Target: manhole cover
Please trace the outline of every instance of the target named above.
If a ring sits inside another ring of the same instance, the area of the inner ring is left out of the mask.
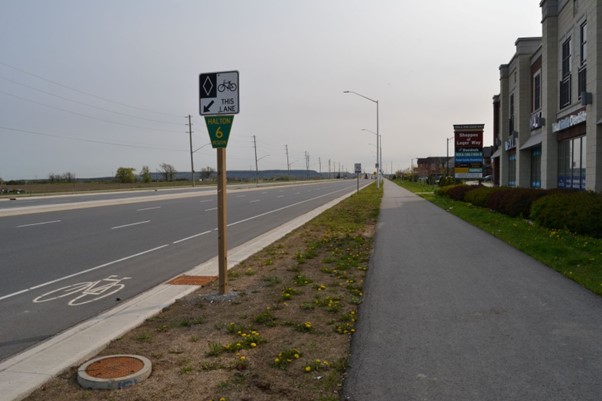
[[[135,384],[145,379],[150,375],[152,368],[150,361],[145,357],[133,355],[115,355],[96,358],[86,363],[79,368],[78,373],[78,381],[81,386],[85,388],[98,389],[121,389]]]

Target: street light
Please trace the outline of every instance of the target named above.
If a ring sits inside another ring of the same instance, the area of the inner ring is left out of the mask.
[[[382,159],[382,145],[380,142],[380,135],[377,133],[373,131],[366,129],[362,129],[362,131],[365,131],[373,134],[377,136],[376,152],[377,160],[377,164],[379,168],[380,167],[379,158],[379,154]],[[377,179],[378,177],[378,168],[377,169]]]
[[[380,147],[379,123],[379,101],[368,97],[354,91],[345,91],[342,93],[349,94],[354,94],[365,99],[370,101],[376,104],[376,124],[377,146],[377,160],[376,164],[377,170],[377,188],[381,189],[380,188],[381,172],[381,166],[382,156],[379,151],[379,150],[383,151]]]
[[[449,177],[449,142],[450,140],[455,138],[453,135],[452,137],[446,138],[447,142],[447,151],[446,168],[446,177]]]

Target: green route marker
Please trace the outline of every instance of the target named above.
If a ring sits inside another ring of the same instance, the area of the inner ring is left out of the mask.
[[[213,148],[226,148],[228,141],[233,121],[234,115],[230,115],[226,116],[205,116],[205,119],[209,134],[211,143]]]

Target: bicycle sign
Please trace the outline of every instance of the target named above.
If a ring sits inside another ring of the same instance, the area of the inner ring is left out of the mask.
[[[231,115],[239,113],[239,75],[238,71],[225,71],[227,72],[206,73],[200,74],[199,81],[199,93],[200,103],[199,107],[200,115],[206,116],[217,115]]]
[[[132,278],[126,277],[119,278],[115,275],[111,275],[106,278],[97,281],[85,282],[69,285],[46,293],[34,299],[33,302],[38,303],[56,300],[56,299],[69,297],[76,296],[67,303],[71,306],[77,306],[96,301],[109,296],[123,289],[126,285],[120,282]]]

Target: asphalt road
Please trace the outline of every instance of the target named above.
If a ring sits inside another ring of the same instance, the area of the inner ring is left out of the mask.
[[[366,281],[365,296],[352,346],[351,365],[345,383],[345,393],[350,401],[428,400],[433,401],[517,401],[602,401],[602,298],[502,242],[390,182],[386,182],[377,229],[374,252]]]
[[[53,336],[62,331],[193,267],[217,255],[217,198],[215,193],[204,192],[192,197],[143,201],[128,204],[20,215],[0,218],[0,300],[0,360]],[[331,200],[355,190],[356,181],[343,181],[228,192],[228,231],[229,247],[235,247]],[[94,289],[105,285],[109,288],[102,295],[120,290],[103,298],[95,294]],[[79,283],[92,283],[87,290],[70,287],[61,293],[60,289]]]

